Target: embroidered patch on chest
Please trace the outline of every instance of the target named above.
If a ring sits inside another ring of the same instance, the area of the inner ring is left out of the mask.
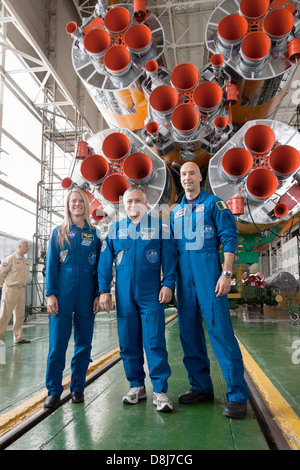
[[[124,252],[125,251],[120,251],[117,256],[116,263],[117,267],[118,266],[120,265],[123,258]]]
[[[149,250],[146,255],[147,260],[151,263],[153,264],[157,262],[158,260],[158,252],[154,250]]]
[[[68,253],[69,250],[62,250],[64,251],[60,251],[60,263],[64,263],[67,257]]]
[[[205,239],[209,239],[213,237],[215,233],[214,228],[209,225],[205,225],[201,230],[201,234]]]

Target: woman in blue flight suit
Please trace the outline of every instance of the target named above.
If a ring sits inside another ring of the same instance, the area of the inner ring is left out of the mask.
[[[123,403],[134,404],[140,399],[146,397],[144,386],[145,373],[144,371],[143,344],[146,352],[150,377],[153,385],[154,398],[158,411],[170,411],[173,407],[164,395],[167,391],[167,381],[171,371],[168,363],[165,339],[165,323],[164,308],[160,299],[162,290],[168,288],[172,295],[176,274],[176,265],[177,257],[176,248],[170,239],[170,232],[168,226],[159,219],[152,217],[146,213],[140,218],[138,223],[133,223],[129,205],[130,201],[139,200],[143,194],[140,189],[130,189],[124,196],[124,205],[128,216],[110,227],[108,235],[103,241],[98,271],[99,287],[100,294],[109,293],[112,279],[112,266],[115,259],[116,277],[116,295],[118,332],[121,355],[127,379],[130,383],[131,390],[123,399]],[[137,387],[142,394],[138,396],[135,392]],[[100,306],[102,306],[102,295],[100,295]],[[161,268],[164,276],[161,281]]]
[[[88,199],[85,193],[77,188],[73,188],[66,198],[65,218],[62,224],[53,230],[48,247],[46,265],[46,283],[47,309],[49,313],[49,350],[46,375],[46,386],[49,394],[44,403],[44,408],[52,408],[59,402],[60,396],[63,391],[62,381],[66,352],[72,330],[73,312],[74,314],[74,338],[75,342],[74,353],[71,363],[71,381],[72,403],[81,403],[84,399],[83,393],[86,373],[89,366],[95,314],[98,310],[99,302],[97,283],[97,267],[101,244],[95,228],[90,221],[90,208]]]
[[[227,394],[228,404],[224,411],[225,416],[242,417],[245,413],[248,396],[248,388],[244,379],[244,367],[241,353],[233,331],[227,295],[216,293],[221,278],[226,280],[227,271],[222,271],[219,252],[222,243],[225,257],[230,256],[233,262],[237,239],[235,219],[225,203],[215,196],[200,188],[201,174],[197,166],[193,162],[184,164],[181,168],[181,182],[186,192],[180,204],[172,210],[170,223],[178,253],[177,278],[177,301],[180,337],[184,353],[184,364],[188,372],[191,390],[178,398],[181,403],[192,403],[213,398],[213,387],[210,375],[210,367],[202,324],[203,315],[213,350],[219,363],[226,381],[228,390]],[[189,205],[189,197],[194,203]]]

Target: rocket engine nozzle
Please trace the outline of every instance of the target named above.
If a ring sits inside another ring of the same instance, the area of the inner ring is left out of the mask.
[[[244,142],[246,147],[251,153],[256,154],[265,154],[269,152],[273,147],[275,143],[275,136],[273,130],[269,126],[262,124],[256,124],[249,128],[246,132],[244,138]]]
[[[247,177],[246,186],[247,191],[250,198],[255,201],[260,201],[265,200],[272,196],[276,190],[278,185],[278,181],[276,176],[271,170],[264,168],[258,168],[251,171]]]
[[[247,20],[244,17],[237,14],[232,14],[224,17],[218,24],[218,36],[221,43],[225,46],[234,46],[240,44],[240,43],[247,32],[248,26]]]
[[[119,204],[120,200],[125,192],[129,187],[129,183],[126,178],[122,174],[114,173],[107,176],[104,180],[102,184],[102,188],[101,189],[103,197],[108,201],[113,204]]]
[[[108,10],[105,16],[104,23],[106,28],[110,33],[115,34],[120,34],[124,32],[130,25],[131,19],[129,11],[125,8],[121,6],[116,6]]]
[[[104,56],[104,63],[106,68],[108,72],[115,76],[120,77],[126,74],[129,70],[131,66],[132,62],[131,55],[129,51],[125,46],[121,45],[114,45],[109,47],[106,52]]]
[[[72,178],[68,177],[67,177],[62,180],[61,185],[63,189],[69,189],[73,186],[73,182]]]
[[[174,87],[180,92],[189,91],[195,88],[198,82],[199,78],[199,72],[197,68],[193,64],[189,63],[182,63],[175,66],[171,74],[171,81]]]
[[[270,2],[270,0],[241,0],[240,5],[240,11],[243,16],[249,20],[256,20],[264,17],[266,14],[269,8]]]
[[[125,33],[124,40],[126,45],[130,51],[134,54],[147,54],[151,47],[152,43],[152,33],[150,29],[146,25],[142,24],[136,24],[129,27]]]
[[[289,211],[289,207],[284,203],[279,203],[275,205],[274,210],[274,214],[277,216],[275,217],[281,218],[287,216],[287,215]]]
[[[265,60],[269,53],[271,48],[271,41],[269,37],[265,33],[260,31],[258,31],[247,34],[242,41],[241,46],[241,55],[244,61],[248,65],[259,65]]]
[[[98,60],[103,57],[105,53],[111,44],[111,36],[107,31],[102,28],[96,28],[89,31],[86,35],[83,42],[85,48],[88,54],[92,57]]]
[[[149,103],[154,112],[159,115],[164,116],[172,113],[173,109],[174,109],[178,102],[178,94],[176,90],[171,86],[165,85],[161,85],[154,89],[151,93],[149,97]]]
[[[103,156],[99,155],[91,155],[83,160],[81,164],[80,171],[83,178],[90,183],[94,185],[99,185],[104,179],[108,175],[109,166],[107,160]]]
[[[151,177],[153,169],[153,164],[151,158],[147,154],[140,152],[136,152],[131,154],[124,160],[123,167],[123,171],[125,175],[129,179],[138,184],[144,184],[148,182]]]
[[[274,172],[278,178],[286,178],[295,172],[299,168],[300,164],[300,155],[299,151],[295,148],[291,146],[287,145],[281,145],[272,150],[269,156],[269,163],[270,167]]]
[[[106,137],[103,142],[102,146],[102,150],[104,154],[109,160],[113,161],[117,161],[122,160],[129,154],[130,150],[130,142],[127,136],[120,132],[113,132]]]
[[[217,110],[221,104],[223,96],[222,88],[216,83],[212,82],[201,82],[195,89],[193,93],[193,102],[201,112],[211,112]]]
[[[281,40],[288,36],[292,29],[294,25],[294,16],[289,10],[285,9],[277,9],[269,12],[265,17],[263,21],[263,30],[273,41]]]
[[[223,156],[221,161],[221,165],[222,169],[226,175],[230,180],[234,180],[245,177],[249,173],[253,166],[253,158],[250,152],[245,149],[241,147],[233,147],[227,151]]]
[[[194,133],[197,129],[199,125],[200,121],[200,114],[198,110],[193,104],[184,103],[177,106],[174,110],[172,114],[172,124],[176,131],[180,134],[190,134]]]

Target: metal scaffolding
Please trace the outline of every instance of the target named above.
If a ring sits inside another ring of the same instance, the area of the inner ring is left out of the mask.
[[[78,108],[57,76],[54,65],[56,43],[55,39],[57,26],[56,9],[57,0],[47,0],[46,56],[23,29],[5,1],[0,2],[1,9],[0,26],[2,59],[6,50],[10,50],[23,62],[25,71],[39,81],[39,91],[34,102],[29,103],[29,109],[42,124],[42,143],[41,154],[37,156],[41,165],[41,174],[36,193],[36,228],[33,238],[33,256],[30,304],[27,309],[29,313],[45,312],[44,283],[44,276],[47,245],[53,227],[62,220],[64,211],[64,192],[61,186],[61,181],[68,174],[75,141],[79,139],[85,139],[90,136],[92,132]],[[16,49],[6,34],[6,24],[12,24],[24,40],[24,50]],[[13,75],[5,71],[3,58],[1,68],[1,75],[3,80],[15,89]],[[28,98],[23,90],[18,89],[18,96],[28,103]],[[33,52],[31,56],[25,51],[29,46]],[[11,188],[17,193],[19,188]],[[2,131],[1,127],[0,136],[0,144]]]

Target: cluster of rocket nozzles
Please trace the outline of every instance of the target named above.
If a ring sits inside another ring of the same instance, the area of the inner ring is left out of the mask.
[[[274,194],[281,182],[294,174],[295,179],[298,183],[299,175],[300,157],[299,150],[292,146],[288,145],[281,145],[276,142],[275,134],[269,126],[262,124],[254,124],[245,132],[243,146],[241,147],[232,147],[223,154],[221,162],[221,171],[225,179],[229,182],[234,184],[246,178],[246,189],[250,202],[262,202],[269,198]],[[237,196],[228,201],[229,207],[236,216],[244,213],[244,198]],[[291,208],[287,203],[279,200],[274,209],[275,216],[280,218],[286,216]]]
[[[231,14],[224,17],[218,24],[218,38],[222,46],[226,48],[240,46],[240,53],[243,60],[248,66],[255,66],[261,64],[266,58],[269,55],[272,45],[286,40],[290,34],[294,25],[294,16],[291,9],[296,10],[293,4],[289,4],[290,9],[285,7],[286,2],[276,2],[282,4],[281,7],[272,7],[270,10],[270,0],[241,0],[239,14]],[[299,39],[294,38],[289,41],[287,52],[287,58],[292,62],[296,61],[299,56],[300,46]]]
[[[172,130],[176,140],[195,140],[201,128],[212,122],[215,136],[225,136],[231,132],[231,106],[237,103],[237,86],[231,83],[230,79],[220,80],[221,72],[224,68],[224,54],[216,53],[209,58],[214,75],[213,80],[206,80],[192,63],[182,63],[175,66],[166,82],[158,80],[147,97],[150,114],[145,122],[145,130],[151,144],[158,136],[161,126],[166,124]],[[152,32],[147,23],[147,1],[137,0],[133,2],[133,18],[127,8],[118,5],[108,9],[107,2],[98,0],[94,18],[87,26],[79,28],[75,22],[67,23],[67,32],[77,40],[78,46],[103,72],[120,79],[130,71],[133,62],[138,58],[145,57],[145,74],[154,81],[158,74],[159,64],[157,60],[147,60],[152,46]],[[299,171],[300,159],[298,150],[288,145],[279,145],[271,128],[264,125],[255,125],[248,129],[244,138],[244,146],[231,148],[222,156],[221,171],[227,181],[234,184],[238,181],[246,180],[246,189],[249,200],[254,203],[265,201],[274,194],[281,181],[296,173],[296,180],[300,180]],[[238,48],[244,64],[251,67],[261,65],[269,55],[273,45],[283,44],[290,36],[294,23],[294,15],[282,0],[282,7],[270,7],[270,0],[241,0],[239,12],[227,15],[218,22],[217,29],[218,41],[225,52]],[[139,152],[131,152],[129,139],[121,132],[113,132],[103,141],[102,155],[95,155],[93,151],[82,156],[80,170],[82,178],[90,185],[96,187],[106,201],[116,205],[130,184],[148,184],[153,175],[153,162],[147,154]],[[296,61],[300,53],[299,39],[295,38],[289,41],[286,56],[289,61]],[[244,199],[238,195],[227,202],[234,215],[244,214]],[[279,200],[274,209],[275,217],[285,217],[291,209],[285,200]],[[67,177],[63,182],[63,187],[69,188],[74,182]]]
[[[255,274],[249,274],[249,277],[247,272],[244,272],[241,277],[242,281],[242,284],[249,285],[247,286],[263,287],[266,285],[265,278],[263,274],[259,272]]]
[[[148,53],[152,44],[152,33],[149,27],[144,24],[137,23],[144,21],[148,13],[145,1],[134,1],[134,13],[133,18],[138,22],[132,25],[132,20],[129,10],[122,6],[117,6],[105,11],[104,19],[97,17],[83,32],[74,21],[67,24],[66,31],[77,40],[81,49],[87,54],[105,70],[113,76],[120,77],[127,73],[131,66],[132,62],[132,57],[137,53],[139,57]]]
[[[170,77],[171,81],[170,85],[159,85],[152,90],[149,96],[149,104],[151,112],[151,116],[155,118],[147,124],[146,129],[149,134],[153,134],[158,131],[160,124],[171,123],[173,131],[180,137],[187,138],[191,138],[198,133],[200,126],[205,123],[208,115],[214,117],[214,123],[215,131],[223,131],[228,125],[228,120],[227,116],[218,113],[222,106],[223,102],[228,103],[226,92],[222,88],[218,83],[201,80],[200,74],[197,68],[191,63],[181,63],[174,67]],[[211,60],[213,67],[221,67],[225,58],[220,54],[215,54]],[[156,72],[158,65],[155,61],[151,61],[150,65],[146,64],[146,70],[149,74],[150,67],[152,76]],[[231,97],[231,104],[237,100],[233,97]]]
[[[149,183],[154,173],[153,162],[148,154],[140,152],[132,152],[130,140],[124,133],[118,132],[112,132],[105,137],[102,146],[102,155],[95,154],[86,142],[82,141],[76,143],[75,155],[77,160],[81,160],[80,165],[80,169],[81,177],[90,185],[94,186],[102,195],[104,199],[112,204],[118,204],[121,197],[131,184],[144,184]],[[73,184],[72,179],[68,177],[63,180],[62,185],[65,189],[69,189]],[[102,220],[103,216],[95,214],[91,205],[91,212],[94,220]],[[94,203],[99,213],[99,207],[100,203],[96,199]]]

